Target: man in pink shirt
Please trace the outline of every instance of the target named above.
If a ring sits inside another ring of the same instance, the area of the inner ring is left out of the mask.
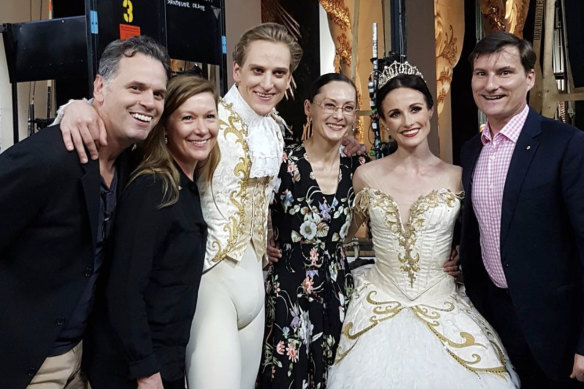
[[[529,43],[508,33],[498,32],[487,36],[478,42],[469,59],[473,67],[472,90],[477,107],[487,115],[487,123],[482,131],[465,144],[462,149],[463,183],[466,194],[463,216],[460,256],[468,296],[498,332],[521,379],[523,388],[584,388],[584,287],[584,132],[559,122],[542,117],[527,106],[526,98],[535,81],[534,65],[536,57]]]

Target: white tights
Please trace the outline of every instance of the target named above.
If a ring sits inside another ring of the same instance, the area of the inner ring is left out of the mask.
[[[186,354],[186,365],[188,385],[190,389],[253,389],[258,371],[261,355],[265,316],[264,311],[265,292],[263,283],[262,262],[257,257],[252,246],[249,244],[240,262],[225,259],[204,274],[201,280],[196,311],[191,330],[191,334]]]

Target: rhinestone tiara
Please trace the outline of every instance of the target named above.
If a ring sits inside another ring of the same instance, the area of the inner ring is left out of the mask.
[[[400,75],[411,75],[418,76],[424,79],[422,74],[417,67],[410,64],[406,61],[402,63],[403,62],[394,61],[389,65],[384,67],[382,72],[379,77],[378,88],[380,89],[387,83],[394,78]]]

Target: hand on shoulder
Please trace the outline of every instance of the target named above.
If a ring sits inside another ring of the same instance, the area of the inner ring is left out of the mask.
[[[98,157],[99,146],[107,146],[107,136],[104,123],[97,113],[93,106],[88,101],[80,100],[73,100],[60,109],[61,112],[58,118],[64,142],[67,150],[71,151],[76,150],[80,160],[83,164],[88,161],[87,152],[89,152],[91,159],[96,160]]]

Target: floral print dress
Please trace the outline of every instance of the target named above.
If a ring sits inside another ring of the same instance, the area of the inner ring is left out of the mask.
[[[315,178],[303,144],[289,146],[286,150],[279,174],[279,182],[271,208],[275,240],[282,251],[282,258],[276,263],[270,265],[266,282],[266,327],[259,381],[259,388],[325,388],[328,367],[333,363],[342,325],[353,284],[342,247],[351,222],[353,200],[352,177],[355,169],[366,161],[364,157],[341,157],[337,190],[335,194],[323,194]]]

